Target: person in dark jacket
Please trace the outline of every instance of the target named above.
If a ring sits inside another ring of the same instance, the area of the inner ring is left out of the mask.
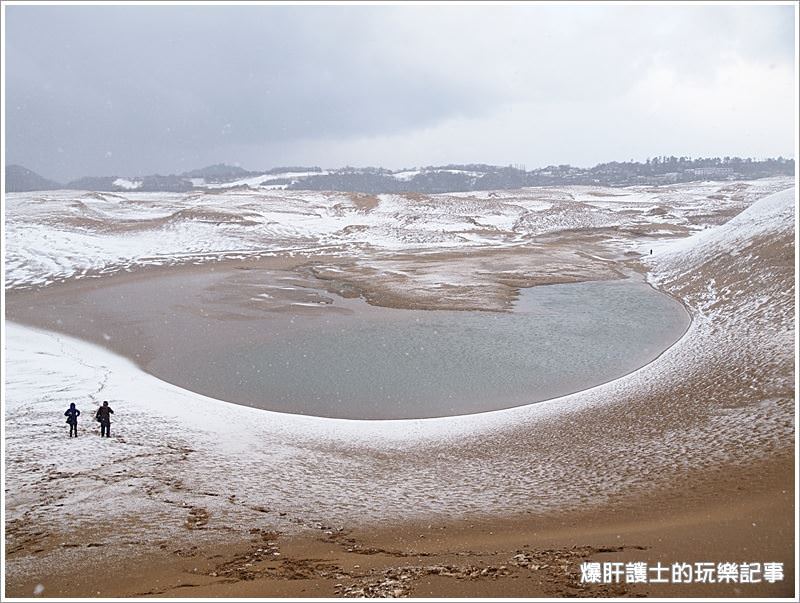
[[[64,414],[67,418],[66,422],[70,425],[70,429],[69,438],[73,437],[73,432],[75,437],[77,437],[77,418],[80,414],[80,411],[76,407],[75,403],[71,403],[70,408],[66,410]]]
[[[101,437],[110,437],[110,430],[111,420],[110,415],[115,412],[108,406],[108,401],[104,401],[102,406],[98,408],[96,415],[96,419],[101,423]]]

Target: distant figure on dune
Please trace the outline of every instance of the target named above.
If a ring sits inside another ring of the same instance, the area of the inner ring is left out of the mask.
[[[76,438],[77,436],[77,418],[81,413],[76,407],[75,403],[71,403],[69,407],[64,414],[67,418],[66,423],[70,425],[70,429],[69,438],[73,437],[73,431]]]
[[[102,406],[98,408],[96,415],[96,420],[100,422],[101,426],[101,437],[110,437],[110,430],[111,420],[110,415],[115,412],[108,406],[108,401],[104,401]]]

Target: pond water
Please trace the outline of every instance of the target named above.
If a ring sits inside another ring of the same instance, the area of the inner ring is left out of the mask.
[[[656,291],[640,281],[631,279],[524,288],[512,313],[448,311],[388,310],[346,313],[318,319],[288,318],[263,325],[246,337],[223,337],[197,345],[174,347],[168,357],[156,357],[146,365],[147,370],[183,387],[231,402],[283,412],[356,419],[428,418],[488,411],[542,401],[598,385],[628,373],[650,362],[681,337],[690,322],[687,313],[677,301]]]

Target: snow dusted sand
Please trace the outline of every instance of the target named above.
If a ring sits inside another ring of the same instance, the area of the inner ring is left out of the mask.
[[[545,403],[470,416],[408,421],[364,422],[285,415],[233,405],[187,392],[141,372],[132,362],[87,342],[9,322],[6,326],[5,394],[6,593],[26,597],[39,582],[52,594],[94,594],[99,588],[89,575],[54,568],[88,568],[101,559],[137,578],[113,581],[102,594],[238,595],[304,594],[516,594],[540,595],[670,593],[646,586],[581,591],[574,573],[583,558],[654,560],[667,553],[686,561],[740,559],[744,542],[753,561],[784,561],[787,578],[793,576],[792,487],[794,443],[794,188],[766,196],[723,225],[702,230],[767,193],[791,186],[791,182],[768,181],[731,187],[711,214],[707,196],[721,188],[638,191],[621,200],[584,191],[563,191],[564,203],[583,206],[550,214],[582,231],[561,233],[556,256],[573,244],[604,254],[588,260],[613,272],[638,260],[645,248],[656,252],[643,259],[649,281],[682,301],[694,318],[685,337],[650,364],[614,382]],[[152,263],[174,264],[184,243],[195,255],[227,253],[232,241],[203,240],[179,229],[166,231],[163,255],[144,254],[137,233],[113,250],[102,245],[102,227],[81,239],[61,229],[56,200],[42,200],[39,215],[21,201],[8,209],[7,288],[37,287],[78,274],[97,274]],[[397,250],[399,209],[384,198],[366,215],[392,206],[393,216],[366,228],[396,237],[364,261],[365,242],[348,249],[339,222],[328,238],[294,232],[280,243],[302,239],[337,247],[343,258],[337,283],[358,287],[360,265],[380,275],[391,262],[413,262],[407,249]],[[491,200],[521,208],[484,247],[514,246],[513,233],[528,227],[545,236],[548,226],[527,226],[544,203],[560,207],[556,191],[533,191],[525,201]],[[498,282],[477,261],[457,274],[479,275],[459,299],[502,307],[504,297],[492,293]],[[102,440],[87,432],[93,401],[106,400],[117,410],[114,439]],[[778,585],[697,587],[690,595],[792,594],[791,580]],[[78,441],[57,430],[59,416],[72,400],[85,412]],[[408,291],[455,278],[452,270],[407,271]],[[654,243],[652,226],[669,204],[662,237],[699,231],[691,237]],[[534,575],[518,554],[572,569]],[[458,265],[448,230],[440,229],[423,244],[448,243],[447,265]],[[425,540],[422,526],[438,526],[441,532]],[[476,216],[484,199],[464,199]],[[637,529],[618,527],[633,516],[640,520]],[[33,245],[46,233],[51,249]],[[386,278],[386,290],[395,290],[398,278]],[[152,209],[138,200],[136,212]]]
[[[180,194],[79,192],[13,193],[6,196],[6,289],[36,288],[78,277],[102,276],[149,266],[202,263],[214,260],[296,255],[326,256],[339,258],[333,266],[318,261],[311,269],[315,278],[326,280],[335,291],[360,296],[379,305],[439,309],[508,309],[515,287],[621,276],[612,261],[630,252],[636,258],[651,241],[683,236],[725,221],[762,196],[792,186],[791,179],[777,178],[743,183],[696,183],[654,188],[605,189],[596,187],[543,188],[427,196],[413,194],[369,196],[357,194],[271,191],[253,192],[235,191]],[[466,253],[473,261],[463,262]]]

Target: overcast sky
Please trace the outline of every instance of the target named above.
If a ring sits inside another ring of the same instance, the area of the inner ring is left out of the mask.
[[[135,175],[179,172],[222,161],[255,170],[282,165],[407,167],[449,163],[525,164],[528,169],[561,162],[585,167],[600,162],[663,155],[794,156],[794,9],[790,6],[514,6],[321,7],[307,6],[6,6],[6,163],[20,163],[49,178],[64,181],[85,175]]]

